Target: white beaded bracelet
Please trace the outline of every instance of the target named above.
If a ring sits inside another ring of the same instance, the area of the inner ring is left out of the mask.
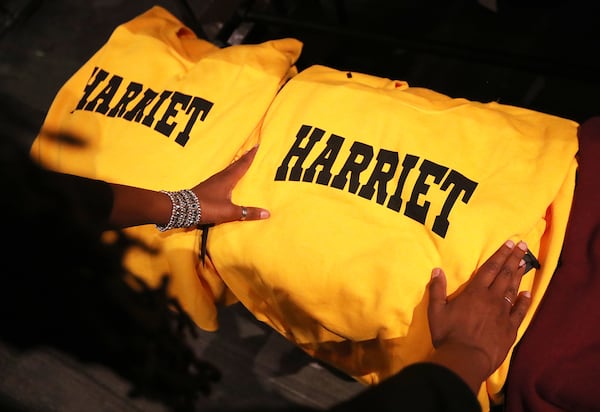
[[[162,190],[160,192],[168,195],[172,203],[172,209],[169,222],[164,226],[156,224],[157,230],[164,231],[176,228],[187,228],[198,225],[201,219],[201,209],[199,201],[196,195],[193,191],[187,189],[173,192]]]

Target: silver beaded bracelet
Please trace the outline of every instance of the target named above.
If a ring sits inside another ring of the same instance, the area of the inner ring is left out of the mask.
[[[172,203],[172,209],[169,222],[164,226],[156,224],[157,230],[164,231],[176,228],[187,228],[198,225],[201,219],[202,212],[198,198],[194,192],[186,189],[174,192],[162,190],[160,192],[168,195]]]

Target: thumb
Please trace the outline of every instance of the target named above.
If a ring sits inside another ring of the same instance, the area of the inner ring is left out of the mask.
[[[433,320],[435,321],[445,306],[447,301],[447,283],[445,274],[441,268],[433,268],[431,275],[431,279],[428,286],[429,290],[429,298],[428,311],[430,322]]]
[[[258,146],[255,146],[247,152],[234,162],[227,168],[229,173],[231,174],[236,182],[246,173],[250,166],[257,152]]]

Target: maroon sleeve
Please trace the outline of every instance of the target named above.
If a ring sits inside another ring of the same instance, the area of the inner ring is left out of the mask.
[[[559,266],[531,324],[514,352],[506,387],[506,412],[545,411],[600,411],[600,397],[598,393],[600,386],[600,117],[593,117],[579,127],[579,144],[577,182],[564,245]]]

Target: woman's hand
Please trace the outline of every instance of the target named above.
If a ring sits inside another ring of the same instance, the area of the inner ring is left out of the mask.
[[[255,207],[236,205],[231,202],[232,190],[251,165],[258,148],[259,147],[255,146],[236,161],[221,171],[191,189],[199,199],[202,210],[201,224],[217,224],[239,220],[256,220],[269,218],[270,214],[266,209]]]
[[[233,204],[231,200],[232,190],[248,169],[257,151],[256,146],[232,164],[191,189],[197,196],[202,210],[199,224],[217,224],[239,220],[252,220],[265,219],[270,216],[269,212],[263,208],[242,206]],[[109,218],[107,223],[113,227],[127,227],[148,224],[164,226],[169,222],[173,209],[173,202],[167,194],[156,191],[117,184],[110,184],[113,197],[113,202]]]
[[[438,268],[433,270],[429,288],[430,297],[428,310],[429,322],[433,345],[435,349],[431,361],[443,364],[458,373],[469,384],[475,393],[483,381],[503,362],[516,338],[518,329],[524,318],[530,304],[530,292],[518,292],[521,278],[525,270],[525,263],[523,259],[528,247],[523,241],[516,245],[511,241],[507,241],[481,266],[472,279],[465,284],[463,289],[448,298],[446,294],[446,280],[444,272]]]

